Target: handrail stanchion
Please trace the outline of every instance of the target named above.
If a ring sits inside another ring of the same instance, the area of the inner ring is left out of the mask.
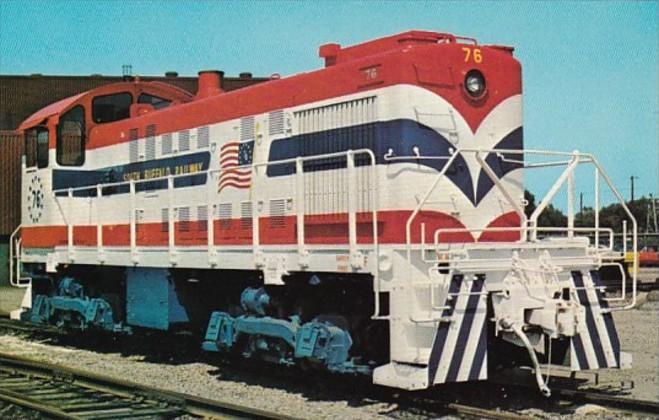
[[[349,149],[346,156],[347,162],[348,193],[347,199],[348,203],[349,245],[349,249],[351,261],[356,254],[357,243],[356,226],[356,190],[357,188],[355,180],[355,171],[354,152]]]
[[[567,179],[567,215],[568,231],[567,238],[573,238],[574,236],[575,210],[574,207],[574,195],[575,191],[574,180],[574,172],[569,172]]]
[[[96,189],[96,198],[94,207],[95,213],[96,224],[97,254],[97,258],[101,261],[103,261],[103,234],[101,213],[99,208],[100,204],[100,199],[102,196],[102,188],[100,184],[97,184]]]
[[[595,245],[596,249],[599,249],[599,227],[600,223],[599,219],[600,205],[600,189],[599,174],[599,170],[596,166],[594,172],[595,196],[595,210],[594,214],[595,234]]]
[[[73,261],[73,225],[69,218],[67,221],[67,256],[69,261]],[[72,188],[68,188],[67,193],[69,212],[69,214],[72,214],[71,209],[71,205],[72,201],[71,199],[73,196],[73,192]]]
[[[207,214],[206,218],[207,230],[207,243],[209,264],[212,266],[216,264],[215,258],[214,239],[214,211],[213,199],[215,191],[215,184],[213,181],[213,173],[209,172],[207,175]]]
[[[167,176],[168,200],[167,222],[168,224],[168,243],[170,263],[174,265],[176,261],[175,250],[175,234],[174,211],[174,203],[173,199],[174,185],[174,180],[171,174]]]
[[[254,261],[256,261],[256,256],[260,254],[260,240],[259,211],[259,201],[256,194],[252,196],[251,206],[252,226],[252,249]],[[258,171],[257,166],[253,166],[253,170],[252,179],[257,179],[257,173]],[[265,202],[261,202],[265,207]]]
[[[302,257],[305,252],[304,246],[305,240],[305,201],[304,192],[305,188],[304,184],[303,163],[301,157],[296,158],[296,175],[295,179],[296,187],[296,206],[297,242],[299,257]]]
[[[135,187],[135,182],[132,178],[129,183],[130,203],[130,246],[132,261],[135,262],[136,254],[136,207],[135,202],[136,198]]]

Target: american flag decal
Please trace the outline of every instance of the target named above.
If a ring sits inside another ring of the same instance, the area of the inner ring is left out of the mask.
[[[253,161],[253,156],[254,140],[243,142],[234,141],[224,144],[220,149],[220,167],[221,171],[218,183],[218,193],[227,187],[232,187],[241,189],[251,187],[252,168],[243,166],[251,165]]]

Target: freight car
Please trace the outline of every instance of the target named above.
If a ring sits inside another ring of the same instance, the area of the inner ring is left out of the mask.
[[[162,83],[128,82],[98,88],[50,105],[27,119],[20,127],[27,145],[23,166],[23,219],[14,241],[24,276],[13,281],[31,285],[32,305],[22,316],[33,322],[71,328],[130,332],[142,328],[201,331],[203,349],[335,372],[372,375],[374,383],[406,389],[423,389],[436,384],[487,379],[497,366],[521,363],[534,365],[541,392],[549,394],[538,363],[566,364],[573,370],[620,368],[630,363],[629,355],[622,353],[610,311],[634,305],[609,307],[596,271],[614,254],[612,246],[600,246],[600,235],[614,237],[609,229],[574,227],[574,179],[578,165],[594,167],[596,198],[602,179],[620,197],[593,155],[523,149],[521,67],[510,46],[480,45],[476,40],[445,33],[411,31],[344,48],[334,43],[319,47],[325,68],[228,92],[221,90],[222,72],[200,71],[198,92],[193,96]],[[561,174],[530,217],[525,216],[523,173],[559,167]],[[537,218],[564,184],[568,191],[568,224],[564,228],[542,229]],[[581,232],[595,235],[593,244]]]

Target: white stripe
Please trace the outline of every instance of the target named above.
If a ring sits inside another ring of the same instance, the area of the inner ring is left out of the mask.
[[[469,333],[467,343],[456,381],[458,382],[468,380],[470,371],[473,364],[475,356],[482,330],[485,326],[486,310],[486,296],[481,295],[477,304],[476,311],[470,332]]]
[[[464,315],[469,296],[465,294],[471,289],[472,282],[463,280],[461,286],[459,296],[453,296],[453,299],[457,299],[453,313],[453,320],[450,324],[443,351],[438,364],[438,368],[433,383],[437,384],[444,383],[453,357],[461,325],[464,319]]]
[[[480,380],[484,380],[487,379],[488,375],[487,377],[487,352],[486,355],[483,360],[482,366],[479,374],[479,378]]]
[[[597,290],[593,289],[595,286],[589,271],[583,275],[585,287],[589,287],[586,291],[587,297],[590,303],[593,316],[596,327],[600,340],[608,367],[615,367],[617,363],[616,362],[615,356],[610,338],[602,315],[597,296]],[[601,369],[607,366],[599,366]]]

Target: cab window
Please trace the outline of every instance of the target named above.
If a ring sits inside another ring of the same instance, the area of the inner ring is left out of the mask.
[[[64,166],[78,166],[84,164],[85,140],[85,115],[83,106],[76,106],[60,117],[57,136],[57,163]]]
[[[156,109],[161,109],[166,107],[170,105],[171,101],[157,96],[143,93],[138,97],[138,103],[150,104]]]
[[[95,123],[104,123],[116,121],[130,117],[130,107],[132,103],[132,95],[126,92],[95,97],[92,101],[92,118]]]
[[[43,127],[35,127],[25,131],[25,144],[26,166],[31,167],[37,166],[39,168],[43,168],[48,166],[48,130]]]

